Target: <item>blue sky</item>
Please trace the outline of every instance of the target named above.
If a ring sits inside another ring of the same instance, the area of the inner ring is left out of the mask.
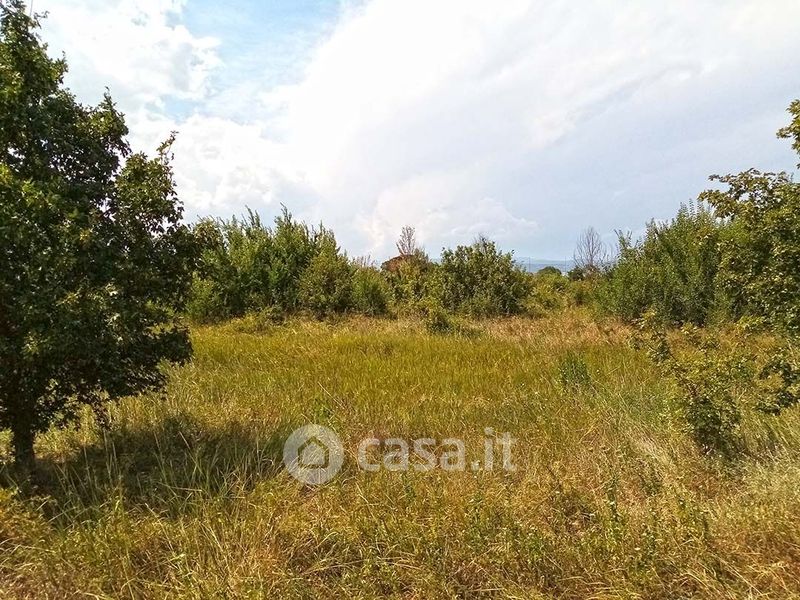
[[[42,33],[53,54],[65,53],[71,68],[66,82],[84,103],[96,103],[106,86],[127,116],[135,148],[151,151],[174,129],[180,133],[174,149],[176,180],[190,220],[202,215],[231,216],[251,207],[269,218],[284,204],[298,217],[332,227],[349,254],[386,258],[402,225],[413,225],[430,253],[486,234],[521,256],[560,259],[570,255],[580,230],[592,225],[611,243],[616,230],[639,232],[649,218],[667,218],[708,185],[707,175],[756,167],[768,170],[793,170],[797,159],[774,131],[786,122],[786,105],[800,94],[800,3],[795,0],[632,2],[605,0],[507,0],[501,3],[472,0],[307,0],[219,2],[186,0],[36,0],[35,10],[50,12]]]
[[[253,79],[261,86],[272,86],[293,83],[297,81],[315,46],[331,34],[338,18],[345,6],[333,0],[310,0],[266,1],[250,0],[232,3],[222,3],[205,0],[201,2],[187,2],[182,12],[182,20],[188,29],[201,36],[217,37],[220,41],[218,55],[226,66],[210,75],[211,83],[220,90],[246,79]]]

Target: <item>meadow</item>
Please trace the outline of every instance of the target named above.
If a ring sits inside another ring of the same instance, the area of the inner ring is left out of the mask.
[[[48,432],[36,440],[41,472],[37,486],[0,488],[0,598],[620,598],[800,598],[800,408],[744,425],[748,452],[737,462],[721,462],[702,455],[686,433],[684,421],[676,411],[670,382],[633,342],[633,329],[574,307],[539,319],[516,317],[465,322],[454,332],[434,335],[417,320],[350,317],[331,321],[292,319],[276,325],[252,317],[192,329],[193,361],[171,368],[165,393],[128,398],[112,406],[105,430],[88,413],[78,426]],[[363,472],[356,467],[355,448],[363,437],[459,437],[471,448],[481,449],[487,427],[513,435],[512,457],[517,470]],[[331,482],[314,488],[293,480],[281,463],[282,443],[294,428],[311,422],[327,425],[340,435],[347,453],[342,471]]]

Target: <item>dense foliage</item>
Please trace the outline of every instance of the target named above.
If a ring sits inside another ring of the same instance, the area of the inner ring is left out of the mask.
[[[499,251],[494,242],[482,237],[469,246],[459,246],[453,250],[445,249],[442,254],[438,272],[437,290],[443,306],[451,311],[467,313],[475,316],[507,315],[521,312],[527,291],[525,273],[514,263],[512,254]]]
[[[749,170],[739,174],[711,178],[727,185],[727,189],[706,191],[699,197],[714,209],[713,218],[703,212],[701,227],[696,213],[693,226],[685,227],[686,215],[666,227],[679,249],[692,251],[682,253],[683,271],[697,276],[678,279],[683,285],[664,284],[663,274],[679,269],[664,259],[648,264],[643,257],[645,248],[653,239],[646,239],[637,253],[624,253],[608,277],[608,288],[619,293],[609,305],[628,318],[642,316],[653,354],[678,385],[677,400],[692,436],[703,451],[730,459],[741,453],[740,423],[752,410],[775,415],[800,402],[800,352],[797,341],[800,325],[800,186],[786,173],[775,174]],[[719,332],[685,329],[683,340],[673,340],[653,322],[662,320],[705,322],[713,305],[724,305],[724,323],[733,322],[732,343],[722,343]],[[622,280],[637,283],[646,276],[653,292],[637,305],[635,293],[625,297],[617,287]],[[789,109],[794,121],[778,135],[795,138],[793,147],[800,152],[800,103],[794,102]],[[693,296],[705,300],[694,304],[683,302],[683,290],[701,290]],[[692,313],[692,305],[703,309]]]
[[[189,308],[190,315],[198,320],[215,320],[238,316],[269,307],[277,307],[285,311],[294,311],[310,293],[301,289],[303,275],[318,255],[327,247],[327,252],[338,252],[332,232],[323,228],[315,229],[293,220],[291,214],[285,209],[276,217],[273,229],[264,225],[258,215],[252,212],[242,219],[218,220],[205,219],[196,225],[195,232],[202,246],[198,270],[193,287],[193,296]]]
[[[89,405],[100,414],[107,400],[162,387],[164,379],[159,363],[185,359],[191,353],[187,331],[174,316],[183,307],[193,268],[193,237],[181,221],[182,210],[175,194],[169,160],[169,142],[162,146],[156,159],[129,152],[124,121],[108,94],[97,107],[81,106],[63,85],[66,63],[50,59],[36,34],[37,19],[28,16],[20,0],[12,0],[1,5],[0,30],[0,365],[0,427],[11,429],[17,464],[27,469],[32,463],[34,436],[54,423],[63,424],[73,420],[80,405]]]
[[[298,221],[284,208],[276,218],[273,227],[265,226],[257,214],[250,212],[244,218],[227,220],[205,219],[197,224],[194,231],[202,250],[188,311],[194,321],[211,322],[266,310],[274,314],[289,314],[305,311],[320,317],[352,311],[375,316],[384,314],[388,307],[390,291],[387,283],[376,269],[363,261],[350,261],[337,244],[332,232],[322,226],[315,228]]]
[[[269,309],[287,313],[307,312],[320,317],[352,312],[375,316],[392,311],[426,315],[434,307],[451,312],[480,316],[522,313],[529,288],[528,277],[514,262],[511,254],[500,252],[492,241],[482,238],[471,245],[444,250],[438,263],[432,262],[423,251],[408,246],[411,250],[384,263],[380,270],[363,261],[350,261],[337,245],[333,233],[324,227],[311,228],[298,221],[284,208],[272,228],[264,226],[257,214],[251,212],[243,219],[203,220],[195,226],[195,234],[203,248],[188,313],[197,321],[214,321]],[[412,235],[407,227],[402,235]],[[552,272],[541,277],[553,277]]]
[[[771,174],[751,170],[743,173],[715,178],[729,187],[726,191],[714,190],[705,192],[702,197],[716,209],[716,215],[727,220],[720,243],[721,258],[719,283],[730,303],[735,317],[747,316],[764,319],[767,324],[790,331],[795,334],[800,333],[800,184],[796,183],[785,173]]]
[[[618,260],[608,272],[601,287],[600,302],[609,311],[627,320],[636,320],[651,310],[665,322],[703,324],[712,321],[737,320],[743,317],[760,320],[766,325],[797,333],[800,329],[800,186],[786,173],[763,173],[753,169],[738,174],[712,177],[727,188],[710,190],[700,194],[698,207],[682,207],[675,219],[666,224],[650,223],[642,240],[634,243],[626,236],[620,236]],[[780,136],[794,139],[793,147],[800,151],[800,102],[794,101],[789,109],[793,119],[790,125],[779,132]]]
[[[627,320],[639,319],[647,310],[652,310],[666,322],[704,324],[712,318],[719,307],[716,279],[720,261],[719,246],[722,224],[713,213],[702,205],[682,206],[676,217],[667,223],[649,222],[642,240],[634,242],[626,235],[619,235],[619,259],[607,274],[600,288],[600,299],[607,309]]]

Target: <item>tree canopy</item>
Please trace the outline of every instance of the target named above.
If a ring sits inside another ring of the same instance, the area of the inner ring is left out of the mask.
[[[37,34],[39,17],[28,15],[21,0],[0,2],[0,365],[0,427],[11,429],[16,462],[26,467],[32,464],[34,436],[54,423],[65,424],[76,416],[80,405],[89,405],[102,415],[105,401],[158,388],[164,384],[161,362],[186,360],[191,350],[187,330],[174,315],[183,305],[190,285],[194,251],[193,237],[182,221],[182,207],[176,196],[170,164],[170,139],[160,147],[155,159],[131,151],[125,139],[128,131],[108,92],[96,107],[82,106],[63,84],[67,61],[51,59]]]

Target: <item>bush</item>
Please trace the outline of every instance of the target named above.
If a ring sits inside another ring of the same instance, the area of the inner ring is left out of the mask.
[[[300,283],[300,302],[303,308],[310,310],[319,318],[346,311],[352,305],[352,268],[346,257],[340,253],[334,243],[326,243],[317,255],[313,257],[308,267],[303,273]]]
[[[567,303],[566,291],[569,280],[562,275],[560,271],[554,268],[555,272],[544,269],[532,276],[528,276],[528,284],[529,293],[524,303],[524,309],[527,314],[534,317],[541,317],[553,311],[563,309]]]
[[[201,278],[196,275],[193,279],[190,295],[186,310],[190,320],[196,323],[214,323],[230,317],[230,311],[218,289],[211,280]]]
[[[567,276],[570,281],[582,281],[588,278],[587,273],[583,267],[576,266],[568,271]]]
[[[426,330],[430,333],[438,334],[451,332],[454,328],[454,324],[452,319],[445,309],[437,303],[433,302],[428,305],[425,309],[424,321]]]
[[[220,220],[205,219],[199,222],[194,229],[195,237],[202,249],[191,298],[189,314],[193,319],[201,322],[241,316],[248,312],[254,312],[273,307],[284,313],[290,313],[302,308],[301,283],[307,271],[315,260],[316,275],[322,281],[323,262],[335,255],[337,260],[347,262],[346,258],[340,255],[332,232],[320,226],[317,230],[294,220],[285,207],[275,220],[273,229],[264,225],[257,214],[251,211],[242,219]],[[321,291],[319,296],[312,295],[307,284],[304,296],[308,308],[319,309],[330,300],[330,290]],[[316,259],[324,250],[327,257]],[[334,304],[343,304],[339,299]]]
[[[389,285],[384,277],[377,269],[367,266],[355,267],[352,279],[352,303],[355,310],[365,315],[374,316],[383,315],[387,313],[391,293]]]
[[[461,312],[477,316],[509,315],[522,312],[528,291],[526,274],[514,263],[512,254],[498,251],[494,243],[485,238],[481,238],[469,246],[459,246],[454,250],[447,249],[443,251],[441,261],[436,273],[437,281],[429,287],[445,309],[455,312]]]
[[[597,290],[602,280],[579,280],[577,281],[569,281],[566,290],[567,298],[570,305],[577,306],[591,305],[597,297]]]
[[[338,250],[333,232],[321,226],[317,229],[293,220],[291,214],[284,208],[281,214],[276,218],[274,231],[271,237],[268,260],[267,283],[269,291],[269,304],[280,306],[287,312],[291,312],[300,307],[301,281],[306,270],[312,262],[324,249],[331,254],[338,254]]]
[[[620,251],[619,258],[602,282],[599,291],[599,299],[602,307],[628,321],[636,321],[650,309],[666,322],[676,324],[690,323],[701,325],[709,321],[720,307],[716,278],[720,263],[719,242],[724,224],[707,209],[701,206],[683,206],[673,220],[665,224],[649,223],[643,240],[633,244],[628,237],[620,235],[619,240]]]
[[[536,276],[541,277],[545,277],[549,276],[554,277],[563,277],[562,272],[557,268],[553,266],[545,266],[545,267],[536,272]]]
[[[672,360],[669,364],[679,388],[678,402],[683,412],[691,435],[697,445],[706,453],[718,455],[725,458],[732,458],[738,454],[743,445],[738,431],[742,414],[734,392],[752,375],[746,361],[739,357],[722,354],[707,348],[703,351],[683,360]]]
[[[676,384],[675,400],[693,440],[703,452],[727,459],[735,458],[744,451],[746,446],[741,426],[745,416],[776,415],[800,402],[800,354],[792,343],[773,336],[754,335],[746,323],[740,323],[730,331],[706,330],[687,325],[682,328],[679,338],[670,337],[650,313],[642,321],[645,344],[650,354]]]
[[[436,269],[436,265],[432,263],[426,254],[419,249],[412,254],[401,255],[383,263],[381,267],[381,273],[387,282],[394,305],[401,312],[413,312],[424,311],[424,300],[429,294],[430,280]]]

